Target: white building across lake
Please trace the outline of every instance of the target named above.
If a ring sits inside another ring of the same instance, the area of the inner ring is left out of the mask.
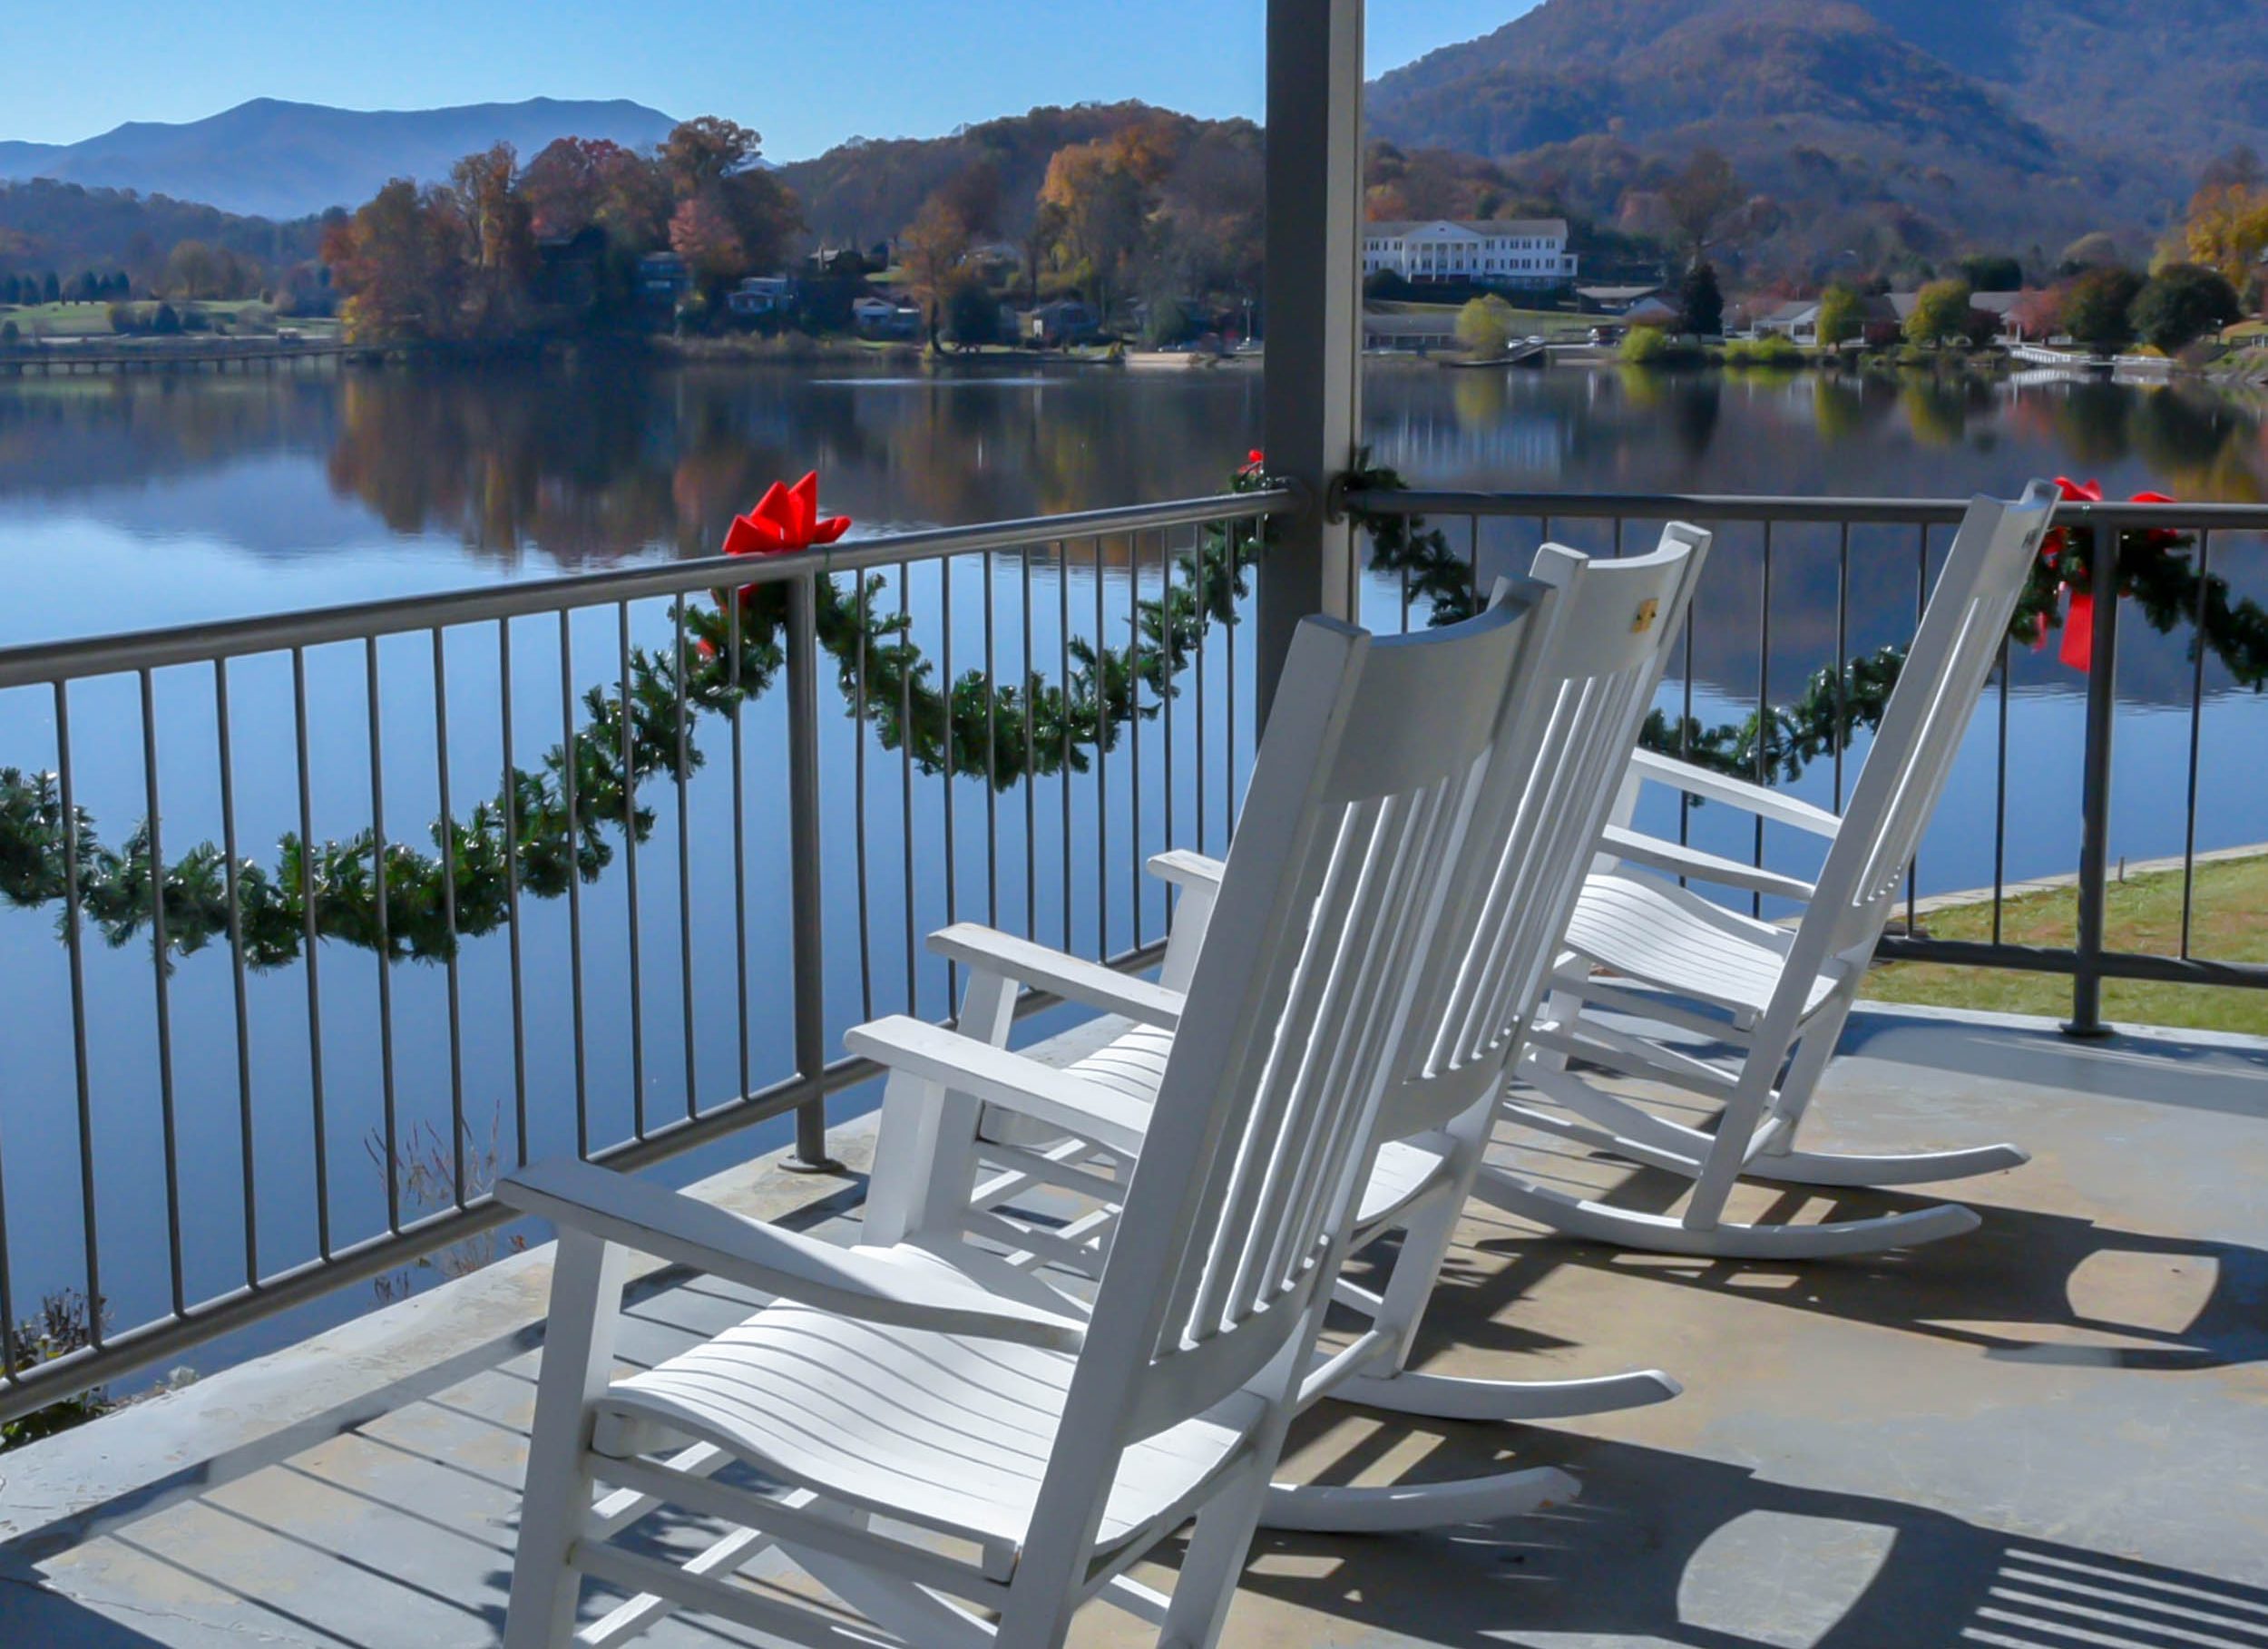
[[[1364,226],[1364,273],[1391,271],[1413,282],[1451,280],[1515,285],[1559,285],[1575,279],[1579,259],[1567,251],[1569,228],[1564,219],[1528,220],[1379,221]]]

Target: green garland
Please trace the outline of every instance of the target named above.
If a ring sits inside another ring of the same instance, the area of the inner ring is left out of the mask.
[[[786,662],[787,585],[776,583],[717,593],[717,607],[685,610],[685,649],[632,649],[627,681],[584,694],[585,723],[531,770],[516,768],[464,819],[434,822],[431,852],[364,833],[312,847],[286,833],[272,867],[246,857],[236,864],[233,909],[246,965],[264,971],[298,960],[309,932],[399,960],[445,960],[461,939],[492,933],[509,922],[513,884],[530,898],[558,898],[573,880],[596,882],[614,858],[613,831],[643,842],[655,818],[636,798],[647,781],[687,777],[703,760],[691,731],[703,717],[737,718],[742,706],[767,691]],[[1067,678],[1056,684],[1028,668],[1022,683],[997,684],[974,668],[944,684],[912,638],[908,616],[878,610],[885,581],[815,578],[816,639],[834,661],[844,701],[872,721],[884,749],[904,749],[924,774],[985,778],[1002,791],[1031,777],[1083,771],[1134,722],[1159,716],[1210,625],[1237,623],[1247,562],[1272,537],[1265,520],[1207,528],[1160,598],[1136,602],[1133,641],[1118,648],[1071,639]],[[83,807],[67,821],[55,775],[0,768],[0,899],[21,909],[66,904],[73,866],[83,918],[113,947],[152,930],[156,902],[147,821],[115,847],[103,843]],[[1640,743],[1727,774],[1786,781],[1879,724],[1906,655],[1895,646],[1813,673],[1796,699],[1721,726],[1652,712]],[[2268,612],[2168,551],[2172,533],[2135,532],[2120,536],[2119,589],[2160,633],[2198,617],[2197,637],[2244,687],[2268,686]],[[1372,569],[1403,577],[1407,604],[1423,603],[1434,626],[1469,618],[1479,605],[1467,561],[1421,516],[1357,513],[1372,542]],[[188,956],[229,935],[232,910],[227,854],[204,841],[164,866],[165,948]],[[2063,532],[2056,565],[2036,566],[2010,629],[2026,645],[2057,628],[2062,582],[2086,587],[2093,533]],[[1364,456],[1348,481],[1354,491],[1401,491],[1403,478]],[[1242,493],[1273,485],[1256,457],[1231,483]]]
[[[442,961],[461,939],[494,932],[510,921],[512,885],[535,899],[562,895],[571,878],[594,883],[613,859],[612,830],[643,842],[655,818],[635,797],[647,780],[687,776],[703,762],[691,729],[702,717],[737,717],[741,706],[767,691],[786,662],[787,586],[775,582],[718,594],[718,608],[685,610],[686,649],[631,649],[627,683],[585,693],[586,723],[530,770],[516,768],[463,820],[435,821],[430,853],[397,841],[379,848],[375,830],[308,848],[296,833],[283,834],[272,869],[247,857],[236,864],[235,913],[244,961],[257,971],[284,966],[301,955],[310,922],[316,934],[400,960]],[[1122,727],[1159,716],[1209,624],[1237,622],[1236,606],[1247,591],[1244,522],[1207,528],[1161,598],[1137,602],[1133,640],[1119,648],[1070,639],[1070,671],[1060,685],[1029,670],[1022,685],[992,686],[980,668],[941,686],[903,615],[877,610],[885,581],[864,577],[851,589],[815,577],[816,639],[834,660],[846,703],[865,709],[885,749],[905,748],[924,773],[985,777],[1003,790],[1030,776],[1087,771],[1093,752],[1113,750]],[[116,847],[103,844],[85,808],[67,824],[56,775],[0,768],[0,899],[22,909],[64,903],[58,932],[66,924],[73,860],[83,917],[114,948],[154,925],[153,868],[146,821]],[[165,865],[163,906],[167,951],[186,956],[228,936],[231,912],[227,855],[220,846],[204,841]]]
[[[1654,710],[1640,730],[1642,746],[1735,776],[1792,783],[1811,764],[1847,746],[1854,731],[1878,727],[1906,657],[1905,648],[1892,646],[1813,672],[1797,698],[1737,721],[1713,725]],[[2224,579],[2201,573],[2190,560],[2171,552],[2189,542],[2181,534],[2161,529],[2126,531],[2119,538],[2118,589],[2159,634],[2195,620],[2199,629],[2189,648],[2205,647],[2240,685],[2258,691],[2268,685],[2268,610],[2248,599],[2234,598]],[[1467,561],[1453,551],[1445,532],[1416,515],[1354,512],[1373,541],[1372,567],[1403,575],[1408,601],[1426,600],[1432,626],[1461,621],[1477,610],[1478,598]],[[2038,645],[2060,626],[2063,587],[2089,588],[2095,530],[2059,529],[2053,539],[2057,556],[2035,562],[2009,624],[2009,639],[2019,645]],[[1389,467],[1373,464],[1365,449],[1347,480],[1350,492],[1406,491],[1403,477]]]

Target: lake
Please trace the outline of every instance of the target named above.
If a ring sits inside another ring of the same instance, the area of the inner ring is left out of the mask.
[[[1058,366],[920,375],[790,367],[593,368],[302,376],[60,378],[0,384],[0,646],[708,553],[769,482],[819,471],[825,504],[866,534],[1214,493],[1259,438],[1257,372],[1119,373]],[[736,1009],[749,1006],[757,1086],[787,1069],[783,720],[777,691],[746,718],[749,810],[737,894],[719,733],[683,810],[660,795],[639,922],[647,1034],[633,1044],[623,1003],[639,984],[619,863],[581,901],[589,1025],[571,1033],[564,902],[532,903],[525,920],[527,1008],[514,1023],[500,938],[468,942],[459,961],[462,1028],[452,1046],[442,970],[403,963],[382,973],[367,951],[323,947],[319,1050],[298,965],[252,974],[242,1084],[225,945],[181,960],[168,979],[181,1155],[168,1209],[148,941],[86,947],[91,1096],[103,1290],[116,1327],[164,1309],[168,1214],[183,1228],[183,1294],[192,1301],[313,1253],[311,1068],[325,1077],[333,1243],[383,1228],[387,1175],[369,1146],[386,1094],[396,1095],[405,1135],[450,1125],[449,1092],[460,1071],[474,1156],[512,1153],[513,1061],[523,1059],[533,1151],[572,1145],[572,1090],[587,1089],[595,1139],[740,1089]],[[2198,500],[2259,500],[2268,461],[2259,409],[2212,393],[2078,383],[1977,384],[1583,370],[1481,373],[1385,361],[1370,373],[1364,426],[1378,457],[1420,485],[1536,490],[1951,496],[2064,474]],[[1113,949],[1161,931],[1162,897],[1133,894],[1138,851],[1162,844],[1162,805],[1135,816],[1123,752],[1034,811],[973,781],[914,780],[846,717],[826,732],[828,1036],[875,1009],[945,1011],[945,977],[903,938],[973,913]],[[52,910],[0,909],[0,1032],[11,1054],[0,1109],[10,1280],[19,1315],[48,1288],[82,1285],[81,1170],[67,974]],[[2000,809],[2010,878],[2068,870],[2076,859],[2083,678],[2046,652],[2016,652],[2007,700],[2009,769],[1999,785],[1997,693],[1979,717],[1917,871],[1925,893],[1989,883]],[[2141,859],[2183,850],[2194,685],[2185,637],[2129,621],[2123,635],[2113,852]],[[1031,657],[1044,671],[1065,639],[1058,606],[1123,634],[1129,597],[1157,591],[1157,566],[1070,554],[954,564],[952,640],[962,668],[982,655],[991,587],[1007,675],[1022,669],[1023,595],[1033,590]],[[1766,558],[1760,531],[1721,532],[1693,624],[1691,703],[1704,721],[1735,720],[1755,704]],[[2268,706],[2208,661],[2196,717],[2198,848],[2268,838]],[[288,666],[270,658],[232,670],[236,805],[246,855],[267,863],[298,814]],[[315,832],[347,837],[371,821],[367,659],[351,648],[310,657]],[[406,636],[381,645],[385,815],[391,837],[424,845],[437,806],[430,643]],[[1782,528],[1771,549],[1769,692],[1784,699],[1836,650],[1834,531]],[[220,833],[210,672],[166,672],[156,684],[168,855]],[[73,690],[79,798],[115,844],[145,813],[136,683],[117,679]],[[561,737],[559,686],[606,681],[619,639],[606,610],[576,620],[563,673],[555,624],[515,625],[513,738],[523,766]],[[1903,640],[1943,538],[1886,530],[1853,534],[1847,651]],[[502,758],[493,631],[449,639],[455,805],[493,794]],[[1216,744],[1201,794],[1186,754],[1171,801],[1182,838],[1220,842],[1237,756]],[[0,693],[0,767],[54,763],[51,696]],[[360,1290],[192,1357],[208,1368],[369,1303]],[[1479,535],[1483,576],[1524,565],[1541,523],[1497,521]],[[2232,536],[2213,562],[2240,595],[2268,596],[2268,551]],[[915,636],[937,656],[943,583],[932,565],[907,581]],[[1249,668],[1214,649],[1202,678],[1249,708]],[[1728,815],[1702,811],[1696,839],[1745,854],[1750,843]],[[682,1173],[779,1139],[769,1127],[698,1156]],[[735,900],[748,912],[749,978],[729,966]],[[1374,578],[1364,617],[1399,623],[1396,587]],[[666,639],[667,608],[639,610],[639,641]],[[1557,523],[1567,542],[1605,551],[1604,528]],[[1795,787],[1832,803],[1833,771],[1820,763]],[[259,1229],[247,1231],[237,1186],[249,1160]],[[853,795],[856,763],[890,781]],[[403,1183],[411,1215],[431,1186]]]

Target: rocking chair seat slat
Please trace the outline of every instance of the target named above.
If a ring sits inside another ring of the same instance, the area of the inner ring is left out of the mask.
[[[1790,936],[1784,930],[1737,914],[1665,881],[1624,869],[1589,874],[1568,929],[1567,944],[1590,961],[1664,989],[1743,1012],[1760,1013],[1770,1005],[1786,963]],[[1836,979],[1822,973],[1811,983],[1804,1011],[1808,1015],[1836,990]]]
[[[992,1342],[869,1324],[786,1303],[765,1309],[712,1340],[613,1385],[596,1407],[617,1419],[653,1420],[720,1447],[761,1472],[943,1534],[1013,1550],[1025,1543],[1076,1364],[1075,1356]],[[1263,1417],[1264,1402],[1244,1392],[1128,1449],[1109,1498],[1098,1540],[1106,1547],[1136,1537],[1184,1505],[1247,1438]]]

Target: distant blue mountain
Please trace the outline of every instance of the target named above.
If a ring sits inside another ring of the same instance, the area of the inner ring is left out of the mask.
[[[232,212],[287,220],[367,200],[392,177],[441,180],[456,159],[501,141],[514,144],[524,160],[562,135],[610,140],[637,148],[659,142],[676,123],[670,115],[630,101],[563,101],[540,98],[515,103],[491,103],[419,111],[362,112],[260,98],[206,119],[184,123],[131,122],[81,142],[61,146],[0,141],[0,179],[50,178],[87,186],[123,188],[217,206]]]

